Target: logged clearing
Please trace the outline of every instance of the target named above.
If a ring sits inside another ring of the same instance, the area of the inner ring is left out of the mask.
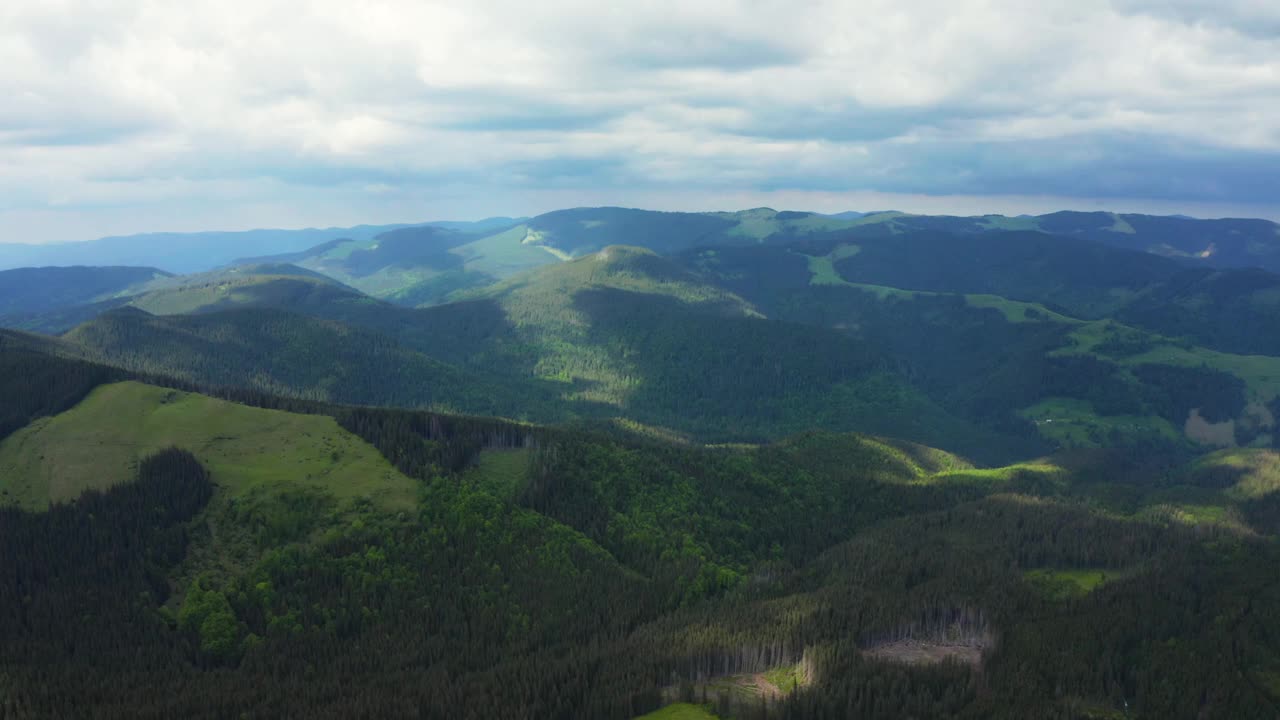
[[[1198,408],[1191,411],[1185,425],[1185,435],[1195,442],[1220,448],[1235,447],[1235,420],[1229,420],[1218,423],[1211,423],[1202,417]]]
[[[411,509],[415,502],[415,482],[399,472],[369,444],[341,428],[332,417],[261,409],[135,382],[123,382],[99,387],[77,406],[56,416],[40,419],[0,442],[0,502],[37,510],[46,508],[51,502],[71,500],[89,488],[102,489],[134,479],[139,460],[171,445],[191,451],[209,470],[215,484],[235,497],[260,488],[312,487],[331,494],[339,502],[365,497],[386,510]]]
[[[864,656],[874,659],[910,665],[929,665],[951,660],[960,662],[975,667],[980,666],[985,646],[980,644],[944,644],[933,642],[908,639],[877,646],[863,651]]]
[[[700,697],[704,703],[708,701],[730,716],[737,717],[739,712],[746,710],[753,711],[763,702],[768,705],[776,704],[801,688],[810,686],[812,682],[811,666],[802,662],[797,664],[780,666],[760,672],[713,676],[684,686],[675,685],[664,688],[663,695],[667,701],[677,703],[663,709],[686,707],[700,710],[700,706],[678,703]],[[667,717],[654,714],[637,720],[648,720],[652,717]],[[689,717],[701,718],[708,716],[694,715]]]

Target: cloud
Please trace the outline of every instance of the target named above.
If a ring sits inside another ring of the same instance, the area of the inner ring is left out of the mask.
[[[883,0],[791,2],[768,0],[661,0],[623,5],[575,0],[458,2],[225,0],[83,2],[19,0],[0,9],[0,212],[21,213],[20,239],[61,237],[90,223],[94,208],[112,208],[112,224],[134,209],[140,228],[182,206],[237,225],[286,206],[281,219],[333,211],[347,192],[350,208],[379,213],[366,187],[383,203],[452,193],[513,202],[548,188],[628,205],[665,194],[711,199],[772,192],[875,193],[1099,197],[1280,206],[1280,5],[1262,0],[1046,0]],[[526,211],[493,204],[483,214]],[[59,228],[57,209],[78,219]]]

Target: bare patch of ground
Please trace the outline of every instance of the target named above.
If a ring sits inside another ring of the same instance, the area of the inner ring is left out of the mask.
[[[954,660],[975,667],[980,667],[985,644],[946,644],[910,639],[906,639],[873,647],[862,652],[865,656],[875,659],[911,665],[928,665],[940,663],[947,660]]]
[[[758,673],[751,676],[750,681],[754,686],[757,693],[770,700],[774,700],[781,699],[784,695],[780,688],[768,680],[763,673]]]
[[[1186,421],[1184,429],[1186,436],[1190,439],[1201,444],[1224,448],[1235,446],[1235,420],[1230,420],[1220,423],[1211,423],[1201,416],[1200,412],[1198,408],[1191,411]]]

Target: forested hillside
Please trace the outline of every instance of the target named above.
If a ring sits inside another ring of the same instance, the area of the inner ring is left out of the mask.
[[[335,322],[278,310],[256,308],[195,315],[156,316],[129,307],[109,313],[64,335],[72,351],[102,362],[140,373],[170,376],[215,387],[244,387],[298,398],[401,407],[426,407],[518,417],[556,403],[555,388],[535,382],[508,384],[497,378],[446,364],[401,345],[384,335]]]
[[[159,317],[130,308],[105,314],[63,336],[84,356],[135,371],[170,375],[215,386],[243,386],[305,398],[401,407],[429,407],[550,422],[619,416],[696,435],[706,441],[754,441],[814,428],[866,431],[929,442],[990,459],[1010,458],[1016,450],[1039,450],[1032,430],[1017,427],[1013,442],[996,430],[973,426],[947,412],[906,381],[878,349],[831,330],[767,319],[739,297],[647,251],[620,247],[513,278],[465,301],[423,310],[399,308],[318,285],[290,303],[261,300],[240,310]],[[230,296],[248,297],[242,288]]]
[[[221,401],[172,387],[123,382],[120,372],[77,364],[88,372],[49,374],[64,399],[23,411],[30,424],[0,440],[0,455],[30,463],[18,477],[41,479],[70,443],[103,460],[67,475],[48,509],[0,509],[0,546],[13,571],[0,576],[2,712],[14,717],[98,717],[401,716],[468,718],[581,717],[628,720],[681,700],[722,718],[919,717],[1270,717],[1279,703],[1280,584],[1274,577],[1280,458],[1271,450],[1234,450],[1183,464],[1158,453],[1076,453],[990,470],[921,445],[857,435],[810,432],[761,446],[710,447],[658,438],[640,428],[553,428],[418,412],[340,407],[229,390]],[[5,363],[42,361],[69,370],[68,362],[11,349]],[[3,378],[5,396],[21,397],[19,380]]]
[[[1240,445],[1272,443],[1280,364],[1277,357],[1221,351],[1260,348],[1267,335],[1250,335],[1249,346],[1238,341],[1247,333],[1224,321],[1231,305],[1202,298],[1181,315],[1160,298],[1185,288],[1187,275],[1203,275],[1204,271],[1186,271],[1156,257],[1095,246],[1095,259],[1079,256],[1071,242],[1038,234],[959,237],[932,233],[852,242],[836,236],[783,247],[719,248],[688,252],[680,258],[688,268],[752,301],[764,313],[776,319],[837,329],[882,350],[911,382],[952,413],[1014,432],[1020,422],[1034,423],[1035,433],[1056,446],[1165,446],[1172,451],[1185,438],[1199,444]],[[1218,274],[1253,274],[1255,285],[1234,284],[1229,296],[1252,306],[1237,317],[1243,328],[1265,326],[1267,315],[1259,305],[1273,277],[1260,271],[1224,271]]]

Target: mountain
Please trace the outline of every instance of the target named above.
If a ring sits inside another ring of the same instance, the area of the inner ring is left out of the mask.
[[[903,213],[875,213],[862,217],[863,229],[868,233],[889,234],[927,230],[955,233],[979,233],[995,230],[1035,231],[1087,240],[1117,248],[1144,252],[1174,259],[1188,266],[1223,268],[1246,268],[1257,267],[1280,273],[1280,224],[1260,219],[1197,219],[1184,216],[1158,216],[1101,212],[1077,212],[1065,211],[1045,215],[1011,217],[996,215],[966,217],[914,215]]]
[[[414,336],[398,335],[406,344],[439,359],[490,374],[560,384],[565,401],[598,403],[639,422],[692,433],[700,439],[725,441],[775,437],[809,427],[867,431],[913,438],[996,456],[1008,452],[994,434],[964,424],[923,397],[883,362],[879,349],[832,331],[769,319],[737,295],[709,282],[648,250],[618,246],[511,278],[467,300],[418,311]]]
[[[139,308],[153,314],[175,314],[208,312],[239,307],[307,308],[314,307],[336,308],[341,305],[358,305],[374,301],[326,276],[291,265],[262,264],[236,266],[220,270],[181,276],[158,275],[149,281],[131,286],[108,299],[38,312],[0,316],[0,326],[52,334],[63,333],[108,311],[123,307]]]
[[[734,212],[700,213],[662,212],[605,207],[562,210],[538,216],[527,222],[529,232],[524,242],[551,248],[568,257],[577,257],[598,251],[609,245],[625,245],[642,247],[664,255],[704,246],[749,245],[764,242],[780,242],[815,233],[855,227],[861,220],[805,212],[777,211],[768,207]]]
[[[110,311],[62,336],[74,354],[135,372],[169,376],[213,387],[242,387],[309,399],[400,407],[429,407],[516,417],[533,414],[556,398],[550,389],[534,381],[511,385],[498,379],[443,363],[399,344],[387,336],[358,327],[268,307],[251,307],[190,315],[157,316],[131,307]]]
[[[1113,245],[1180,259],[1193,264],[1224,268],[1260,267],[1275,272],[1280,271],[1280,226],[1271,221],[1256,219],[1226,219],[1198,220],[1174,216],[1164,217],[1148,215],[1062,212],[1044,216],[1039,219],[1040,228],[1050,232],[1075,235]]]
[[[1079,241],[1043,233],[1018,231],[956,234],[936,231],[908,233],[850,243],[838,233],[809,243],[806,250],[811,256],[826,256],[838,248],[841,256],[833,260],[835,272],[845,281],[889,286],[903,289],[998,295],[1015,300],[1038,302],[1065,313],[1090,319],[1107,316],[1142,291],[1176,276],[1183,268],[1176,262],[1141,252],[1117,250],[1099,243]]]
[[[237,231],[176,233],[153,233],[107,237],[90,241],[42,244],[0,243],[0,269],[48,265],[64,266],[73,265],[131,266],[154,265],[174,273],[200,272],[235,262],[242,257],[294,253],[333,239],[344,238],[363,241],[388,231],[415,226],[410,224],[362,225],[346,228],[289,230],[269,229]],[[519,219],[491,218],[475,222],[422,223],[418,225],[436,225],[460,232],[484,233],[514,222]]]
[[[87,304],[135,293],[136,289],[160,278],[171,275],[151,267],[96,267],[74,266],[70,267],[34,267],[0,271],[0,316],[37,314],[71,306]]]
[[[104,314],[64,335],[79,355],[136,371],[171,375],[214,386],[246,386],[293,396],[375,405],[435,407],[548,421],[618,417],[720,441],[775,437],[810,427],[870,431],[932,441],[986,458],[1010,457],[1009,438],[949,415],[879,360],[878,350],[833,331],[766,319],[740,298],[697,277],[649,251],[620,247],[517,276],[471,299],[422,310],[401,308],[306,280],[306,290],[284,295],[278,284],[297,280],[274,280],[229,293],[247,302],[237,306],[211,299],[208,287],[163,292],[148,305],[191,310],[197,314],[154,316],[132,307]],[[1025,439],[1012,443],[1026,451]]]
[[[375,236],[397,229],[428,226],[491,241],[459,252],[475,269],[499,280],[509,275],[510,262],[521,270],[546,259],[520,250],[521,245],[546,248],[575,258],[617,243],[645,247],[666,254],[706,245],[763,241],[788,242],[815,231],[861,228],[864,233],[881,234],[928,230],[962,233],[1005,229],[1042,231],[1175,258],[1188,265],[1221,268],[1259,267],[1280,273],[1280,226],[1271,221],[1252,219],[1201,220],[1183,216],[1066,212],[1037,216],[930,216],[893,212],[818,214],[761,208],[737,212],[707,213],[673,213],[609,207],[559,210],[533,218],[496,217],[474,222],[436,222],[394,225],[364,225],[348,228],[186,233],[158,233],[102,238],[94,241],[35,245],[15,243],[0,244],[0,269],[48,265],[156,266],[175,273],[197,272],[259,258],[287,255],[294,257],[276,261],[305,264],[303,252],[335,240],[348,240],[366,249]],[[431,299],[448,293],[425,293]],[[512,234],[493,239],[519,226]]]
[[[1270,225],[1106,214],[958,218],[887,212],[834,216],[760,208],[734,213],[663,213],[588,207],[523,218],[370,229],[178,276],[141,268],[38,269],[2,299],[22,306],[22,330],[0,330],[0,717],[350,717],[815,720],[822,718],[1264,718],[1280,709],[1280,346],[1280,277],[1264,267],[1215,266],[1268,258]]]
[[[1274,580],[1280,459],[1271,450],[1231,450],[1173,464],[1167,456],[1112,452],[1058,455],[988,470],[927,446],[863,435],[809,432],[764,445],[709,447],[629,431],[539,426],[431,413],[344,407],[231,390],[217,398],[157,377],[147,384],[108,368],[0,348],[0,366],[48,366],[38,389],[24,376],[0,373],[0,392],[22,407],[19,426],[0,435],[0,548],[8,562],[0,580],[0,656],[11,714],[46,717],[91,707],[95,717],[236,716],[267,711],[312,717],[417,715],[464,718],[585,717],[628,720],[683,700],[721,718],[1182,716],[1267,717],[1280,699],[1269,681],[1280,664],[1280,588]]]
[[[510,225],[501,225],[497,219],[487,226],[446,226],[441,224],[393,230],[363,240],[346,238],[333,240],[301,252],[244,258],[237,263],[291,263],[320,272],[371,295],[406,306],[428,306],[464,297],[471,291],[531,269],[587,255],[612,245],[636,245],[663,254],[706,244],[753,244],[775,235],[791,236],[849,225],[844,221],[811,213],[779,212],[765,208],[734,213],[671,213],[619,208],[582,208],[551,212],[531,219],[513,219]]]
[[[1280,275],[1257,269],[1235,270],[1214,270],[1206,268],[1186,271],[1139,295],[1117,312],[1117,318],[1131,324],[1152,329],[1172,337],[1184,337],[1197,344],[1227,352],[1251,355],[1280,356]]]
[[[1280,372],[1267,341],[1273,276],[1258,270],[1190,270],[1174,259],[1036,231],[870,230],[912,218],[887,212],[832,226],[821,216],[761,209],[731,214],[653,213],[599,209],[554,213],[482,238],[432,226],[383,233],[362,247],[352,241],[333,241],[299,259],[313,268],[269,262],[153,281],[136,295],[46,315],[18,327],[60,333],[120,304],[170,316],[270,309],[284,313],[264,325],[254,313],[231,315],[213,344],[207,327],[187,336],[182,317],[150,322],[129,354],[110,320],[69,335],[84,357],[220,385],[249,385],[287,394],[360,403],[447,407],[551,422],[616,416],[711,442],[775,438],[811,427],[890,434],[946,448],[985,462],[999,462],[1058,447],[1163,446],[1185,453],[1193,447],[1273,444]],[[378,301],[333,278],[369,283],[436,264],[484,283],[496,276],[468,267],[509,257],[513,247],[546,263],[488,286],[461,286],[447,294],[453,301],[418,310]],[[267,357],[244,346],[303,347],[317,356],[356,337],[395,356],[473,378],[481,392],[441,394],[387,367],[386,356],[348,349],[353,366],[331,379],[295,368],[254,376]],[[673,247],[699,247],[665,258],[650,250],[617,246],[573,259],[609,222],[643,236],[661,226]],[[198,359],[207,354],[230,358],[217,370]],[[560,232],[524,243],[533,226]],[[296,313],[308,329],[295,338],[288,327]],[[528,400],[523,406],[497,399],[512,394]]]
[[[668,259],[641,248],[618,247],[531,270],[447,304],[415,310],[381,302],[306,271],[267,266],[175,279],[129,303],[156,313],[215,313],[221,324],[176,315],[122,336],[116,319],[91,322],[66,336],[88,357],[136,370],[165,373],[217,385],[246,385],[286,394],[365,404],[442,407],[550,422],[615,416],[709,441],[761,440],[815,427],[892,435],[946,448],[984,462],[1002,462],[1059,447],[1143,446],[1188,453],[1196,446],[1270,445],[1280,404],[1280,359],[1223,352],[1152,318],[1120,323],[1125,308],[1190,272],[1169,259],[1038,233],[1000,232],[956,235],[933,231],[855,238],[840,232],[814,232],[790,246],[758,243],[707,248]],[[393,357],[472,378],[473,393],[442,392],[387,363]],[[338,376],[311,372],[302,357],[340,351],[348,358]],[[264,375],[269,356],[259,348],[294,348]],[[206,356],[223,358],[223,367],[209,367]],[[276,310],[268,319],[250,310]]]
[[[1079,243],[1043,235],[912,233],[846,242],[831,238],[784,247],[768,246],[706,249],[683,254],[681,262],[706,280],[736,292],[773,319],[834,329],[881,351],[913,386],[951,414],[1015,437],[1029,431],[1054,447],[1176,445],[1190,442],[1227,445],[1275,442],[1274,417],[1280,406],[1280,358],[1235,354],[1197,345],[1183,332],[1167,335],[1176,320],[1134,317],[1147,325],[1131,326],[1106,315],[1089,320],[1106,309],[1123,319],[1131,302],[1136,317],[1146,298],[1167,291],[1188,272],[1158,257],[1096,245],[1077,249]]]
[[[507,262],[522,255],[533,257],[515,261],[515,268],[520,269],[556,261],[554,257],[518,244],[513,236],[513,228],[485,226],[481,232],[429,226],[420,226],[387,231],[366,240],[343,238],[324,243],[305,251],[281,255],[242,259],[238,263],[290,263],[325,275],[373,296],[410,306],[440,302],[454,293],[494,282],[498,277],[491,272],[497,263]]]
[[[128,305],[155,314],[171,315],[213,312],[240,307],[303,308],[315,306],[326,307],[341,303],[357,304],[374,302],[357,291],[321,274],[287,264],[236,265],[220,270],[177,277],[151,283],[140,293],[130,298]]]
[[[700,247],[748,246],[755,244],[787,245],[799,242],[833,242],[934,233],[937,238],[954,235],[989,235],[995,231],[1012,231],[1011,244],[1035,236],[1038,244],[1052,243],[1044,235],[1089,241],[1078,246],[1085,255],[1103,246],[1167,258],[1168,262],[1151,262],[1146,273],[1172,273],[1174,268],[1190,265],[1230,268],[1267,267],[1280,272],[1280,227],[1267,221],[1198,220],[1189,218],[1099,213],[1057,213],[1041,216],[925,216],[896,212],[820,214],[759,208],[736,212],[702,213],[660,212],[614,207],[564,209],[527,219],[494,219],[490,224],[417,226],[366,237],[336,239],[300,252],[247,258],[240,261],[293,263],[320,272],[371,295],[407,306],[427,306],[465,297],[468,292],[532,268],[587,255],[611,245],[637,246],[668,256]],[[1096,258],[1069,258],[1075,245],[1063,241],[1056,257],[1086,269]],[[1113,276],[1144,265],[1141,259],[1130,256],[1129,265],[1111,270]]]

